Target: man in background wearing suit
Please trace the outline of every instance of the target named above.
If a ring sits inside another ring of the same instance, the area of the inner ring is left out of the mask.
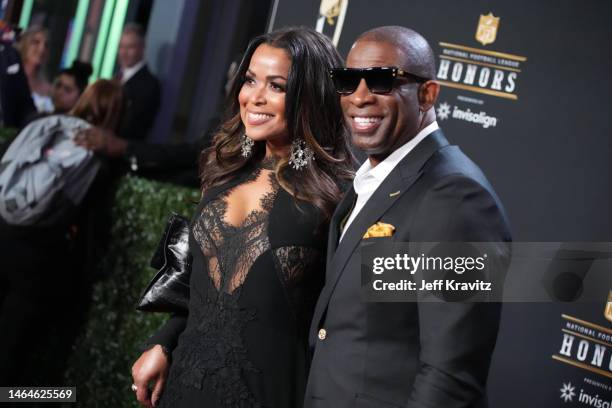
[[[353,185],[338,206],[331,220],[327,256],[326,282],[316,306],[311,327],[310,342],[314,352],[305,399],[306,408],[383,407],[437,408],[486,407],[486,380],[499,325],[500,305],[496,303],[404,302],[365,302],[361,295],[361,261],[360,248],[366,240],[363,235],[378,222],[392,225],[388,237],[378,239],[390,242],[509,242],[511,238],[504,210],[493,189],[479,168],[456,146],[451,146],[437,125],[434,107],[440,87],[434,80],[436,69],[432,49],[421,35],[407,28],[393,26],[373,29],[361,35],[351,48],[347,60],[348,70],[333,70],[332,78],[341,98],[342,108],[355,145],[369,156],[357,172]]]
[[[140,25],[133,23],[128,23],[124,28],[120,39],[118,55],[118,61],[120,68],[117,77],[122,83],[124,96],[123,116],[118,133],[123,138],[129,140],[145,140],[155,120],[160,104],[160,85],[158,80],[149,70],[144,59],[145,44],[144,31]]]

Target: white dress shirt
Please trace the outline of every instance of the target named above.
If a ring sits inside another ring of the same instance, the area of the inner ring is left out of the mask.
[[[122,86],[124,84],[130,79],[144,66],[146,62],[142,60],[131,67],[130,67],[123,69],[121,74],[121,82]]]
[[[351,214],[344,226],[340,240],[341,240],[350,225],[373,194],[400,161],[411,151],[427,136],[440,128],[435,120],[422,130],[412,139],[397,149],[381,162],[377,166],[373,167],[369,159],[365,161],[357,171],[353,182],[353,186],[357,197],[355,205]]]

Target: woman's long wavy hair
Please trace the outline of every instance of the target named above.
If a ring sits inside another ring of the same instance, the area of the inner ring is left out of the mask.
[[[259,36],[250,42],[236,73],[236,78],[228,96],[224,121],[215,135],[212,147],[203,151],[200,161],[200,175],[203,191],[232,179],[241,169],[263,158],[265,154],[265,141],[255,142],[252,155],[245,159],[241,153],[241,141],[245,130],[241,119],[238,98],[252,56],[259,45],[264,44],[285,50],[291,59],[291,65],[288,77],[285,98],[285,114],[290,140],[302,137],[315,154],[315,159],[301,170],[294,170],[288,163],[288,158],[283,158],[277,163],[275,171],[281,187],[297,199],[312,203],[329,219],[341,196],[341,184],[352,179],[354,159],[348,144],[348,133],[344,122],[339,99],[329,75],[329,68],[343,66],[342,59],[328,38],[312,29],[299,27],[283,29]]]

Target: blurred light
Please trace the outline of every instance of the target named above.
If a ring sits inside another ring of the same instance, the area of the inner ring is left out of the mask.
[[[19,23],[19,27],[23,29],[24,30],[27,28],[30,21],[31,16],[34,2],[34,0],[24,0],[23,4],[20,18]]]
[[[84,28],[90,0],[79,0],[72,26],[69,43],[66,56],[63,62],[64,67],[69,67],[76,58],[80,47]]]
[[[105,3],[103,13],[101,18],[92,62],[93,68],[93,73],[91,79],[93,81],[100,77],[102,64],[102,60],[106,46],[108,34],[113,13],[115,6],[116,0],[107,0]]]
[[[117,0],[115,4],[114,12],[109,34],[105,49],[105,53],[100,73],[100,77],[105,78],[110,78],[113,76],[113,72],[115,65],[119,43],[124,24],[125,19],[127,12],[129,0]]]

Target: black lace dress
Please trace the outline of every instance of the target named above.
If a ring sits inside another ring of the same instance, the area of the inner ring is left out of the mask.
[[[296,201],[279,186],[269,160],[248,169],[238,178],[205,194],[191,223],[190,245],[193,258],[188,316],[174,316],[149,340],[149,344],[160,344],[173,352],[169,376],[159,405],[163,407],[197,407],[236,408],[259,407],[290,408],[302,406],[308,367],[307,331],[315,302],[324,279],[324,254],[326,225],[321,224],[320,213],[310,204]],[[258,208],[249,209],[246,219],[231,222],[226,219],[228,196],[260,196]],[[261,183],[263,177],[268,183]]]

